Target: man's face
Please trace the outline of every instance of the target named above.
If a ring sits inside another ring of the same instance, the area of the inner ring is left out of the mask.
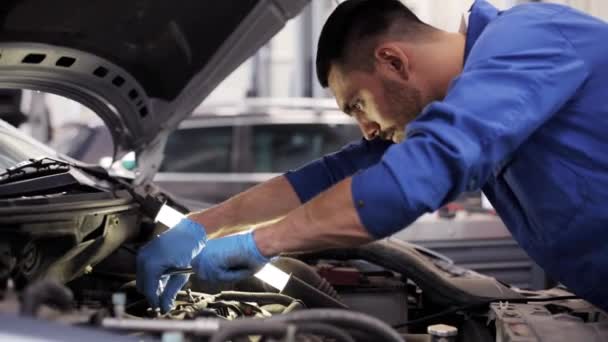
[[[345,71],[335,64],[330,70],[328,82],[331,90],[335,97],[339,107],[347,114],[356,119],[365,138],[370,140],[378,136],[383,139],[399,143],[405,139],[405,126],[419,114],[423,107],[421,91],[410,82],[375,71],[370,72],[364,71]]]

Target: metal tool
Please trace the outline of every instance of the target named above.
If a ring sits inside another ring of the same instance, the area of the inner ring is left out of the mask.
[[[163,274],[171,276],[174,275],[189,274],[193,274],[194,272],[193,268],[191,267],[187,267],[189,268],[171,268],[167,270],[168,271]]]

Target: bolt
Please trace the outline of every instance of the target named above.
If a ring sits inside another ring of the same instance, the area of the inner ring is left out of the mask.
[[[84,274],[88,274],[92,273],[93,269],[94,268],[90,265],[87,265],[84,270]]]
[[[162,338],[161,341],[164,342],[183,342],[184,340],[184,338],[183,333],[179,332],[165,332],[162,334]]]
[[[432,325],[427,327],[427,332],[431,337],[431,342],[455,342],[458,334],[458,329],[455,327],[443,324]]]
[[[296,341],[297,327],[293,324],[289,324],[286,331],[284,341],[287,342],[294,342]]]
[[[114,293],[112,296],[112,301],[114,312],[115,317],[117,318],[121,318],[124,316],[125,310],[126,299],[126,295],[127,294],[118,292],[119,293]]]
[[[186,291],[190,301],[192,302],[190,303],[196,303],[196,299],[194,297],[191,289],[187,289]]]
[[[28,244],[25,248],[25,254],[23,257],[23,266],[25,270],[30,271],[35,268],[37,261],[38,257],[36,247],[32,244]]]

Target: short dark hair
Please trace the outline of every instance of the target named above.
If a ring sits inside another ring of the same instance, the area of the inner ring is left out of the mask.
[[[323,87],[327,87],[330,68],[333,63],[343,63],[351,61],[349,57],[351,48],[359,44],[352,44],[368,38],[375,38],[390,32],[396,22],[400,23],[398,33],[404,37],[410,35],[433,28],[424,23],[410,10],[398,0],[347,0],[340,4],[331,14],[322,29],[318,43],[316,61],[316,70],[319,81]]]

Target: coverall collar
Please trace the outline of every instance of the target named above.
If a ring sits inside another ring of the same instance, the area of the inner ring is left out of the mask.
[[[491,21],[499,15],[499,10],[485,0],[476,0],[471,7],[467,30],[466,37],[464,60],[466,62],[469,54],[476,41],[490,21]]]

